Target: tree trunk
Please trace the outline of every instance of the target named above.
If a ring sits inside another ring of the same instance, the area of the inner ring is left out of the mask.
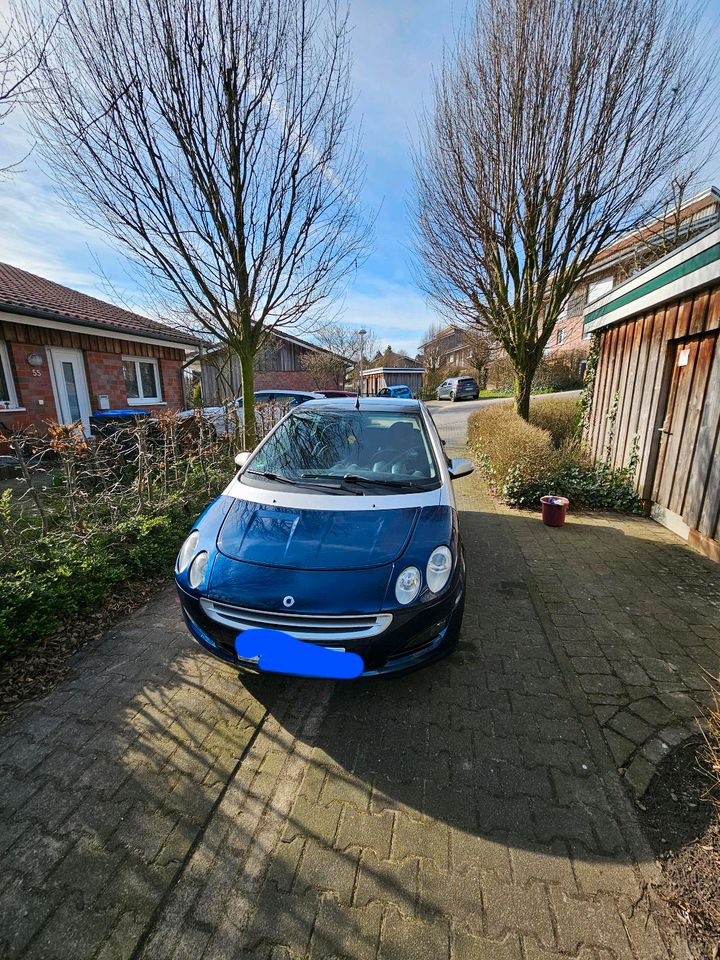
[[[245,449],[251,450],[255,447],[257,440],[255,414],[254,387],[254,351],[238,353],[242,379],[242,396],[243,400],[242,417]]]
[[[516,372],[515,377],[515,399],[516,411],[520,417],[527,421],[529,420],[530,404],[530,398],[532,386],[532,375]]]

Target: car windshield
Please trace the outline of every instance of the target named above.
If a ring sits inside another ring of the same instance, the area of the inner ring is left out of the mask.
[[[425,427],[418,414],[351,409],[340,411],[309,410],[305,408],[289,416],[248,463],[243,475],[245,482],[266,482],[301,481],[303,488],[309,485],[350,494],[415,492],[439,486],[438,473]]]

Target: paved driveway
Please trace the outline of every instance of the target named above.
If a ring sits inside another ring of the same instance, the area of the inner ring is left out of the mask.
[[[187,637],[170,589],[74,660],[74,676],[42,701],[23,708],[1,734],[0,955],[4,958],[272,958],[420,958],[430,960],[658,959],[667,955],[648,910],[647,884],[655,868],[638,828],[610,737],[616,715],[637,720],[622,721],[631,765],[648,745],[670,742],[700,710],[707,692],[696,682],[702,666],[718,669],[720,613],[716,569],[649,521],[576,517],[564,530],[546,530],[535,515],[499,512],[473,475],[456,484],[471,577],[460,650],[442,664],[402,679],[347,684],[259,678],[241,682],[233,670],[210,660]],[[645,707],[650,700],[668,710],[654,721]]]

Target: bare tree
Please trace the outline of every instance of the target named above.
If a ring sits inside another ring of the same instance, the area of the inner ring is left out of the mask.
[[[671,177],[665,201],[656,208],[645,211],[630,258],[622,264],[623,276],[631,276],[683,244],[709,226],[707,216],[699,217],[687,207],[698,187],[698,171],[689,164]]]
[[[14,22],[0,17],[0,128],[28,90],[28,86],[39,65],[52,29],[52,23],[48,23],[48,31],[45,35],[45,40],[41,42],[39,34],[33,41],[35,55],[30,57],[28,49],[30,43],[19,36]],[[20,161],[0,167],[0,179],[8,178],[17,167]]]
[[[481,0],[454,55],[447,58],[435,83],[433,109],[426,115],[415,161],[417,192],[417,244],[426,292],[450,317],[483,324],[505,350],[514,366],[517,411],[527,419],[532,378],[563,304],[602,247],[637,222],[643,204],[656,197],[681,162],[703,142],[709,128],[708,91],[715,58],[712,43],[697,35],[698,11],[677,0]]]
[[[359,330],[337,323],[329,323],[314,331],[313,338],[320,350],[305,353],[302,362],[303,368],[311,374],[316,388],[320,389],[331,384],[341,389],[344,385],[348,369],[356,366],[360,358],[360,348],[364,338],[366,347],[368,335],[360,336]]]
[[[487,329],[478,325],[475,329],[468,327],[464,332],[465,342],[469,349],[469,360],[477,375],[478,384],[482,390],[485,386],[487,377],[487,370],[489,365],[495,357],[496,352],[494,339]]]
[[[365,249],[370,225],[357,206],[362,166],[350,125],[352,107],[347,15],[336,0],[54,0],[23,0],[28,38],[51,16],[58,18],[53,40],[38,72],[39,92],[33,103],[34,128],[44,157],[72,208],[89,223],[99,226],[120,244],[154,285],[239,356],[243,383],[243,418],[247,443],[255,436],[253,359],[275,328],[306,323],[337,293]]]
[[[424,378],[424,386],[430,391],[434,390],[442,380],[444,367],[444,356],[439,336],[446,326],[439,322],[432,322],[424,335],[422,346],[422,361],[425,373]]]

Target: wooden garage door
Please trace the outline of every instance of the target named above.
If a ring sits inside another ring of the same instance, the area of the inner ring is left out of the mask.
[[[718,331],[674,342],[668,358],[673,364],[660,443],[653,495],[654,501],[682,518],[690,529],[698,529],[706,536],[719,540],[718,515],[720,508],[720,452],[718,448],[718,435],[720,424],[720,343]]]

